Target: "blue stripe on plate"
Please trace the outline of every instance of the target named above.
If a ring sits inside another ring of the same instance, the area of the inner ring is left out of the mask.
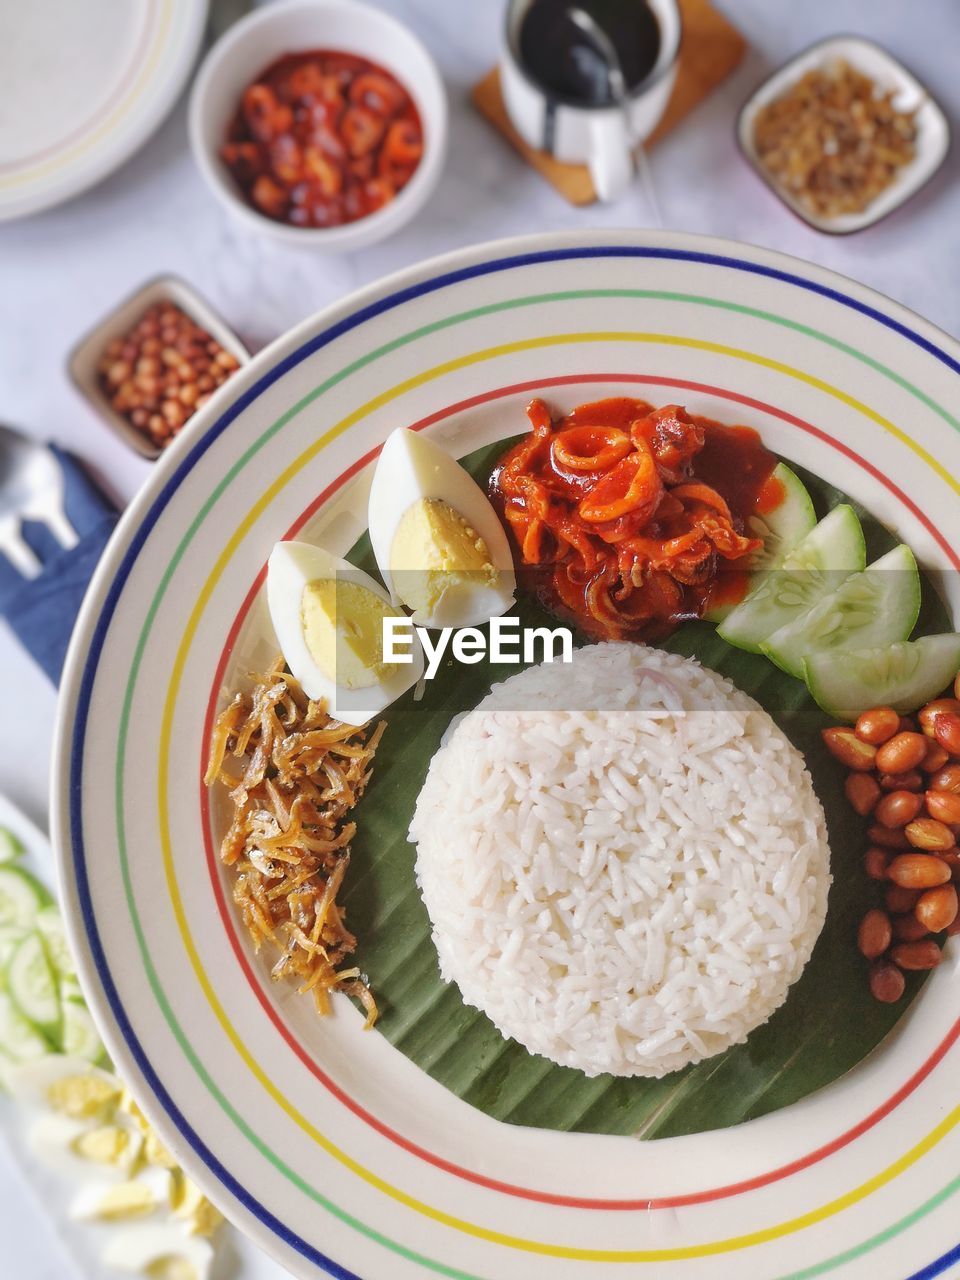
[[[932,1280],[936,1277],[941,1275],[955,1263],[960,1263],[960,1243],[952,1249],[918,1271],[905,1278],[905,1280]]]
[[[960,363],[928,339],[875,308],[832,288],[783,270],[721,254],[650,247],[612,245],[540,251],[509,256],[451,271],[399,290],[341,319],[288,355],[248,389],[213,423],[170,477],[136,531],[107,594],[87,655],[78,696],[71,754],[70,821],[78,897],[92,955],[114,1017],[137,1066],[177,1129],[220,1182],[246,1209],[297,1252],[339,1280],[361,1280],[284,1226],[231,1175],[194,1131],[162,1085],[131,1026],[110,974],[92,906],[82,834],[83,749],[93,685],[104,641],[122,591],[140,551],[177,488],[208,449],[247,407],[292,368],[343,334],[407,302],[464,281],[518,268],[572,259],[629,258],[675,260],[716,266],[778,280],[835,301],[901,335],[959,375]],[[959,1246],[908,1280],[929,1280],[960,1259]]]

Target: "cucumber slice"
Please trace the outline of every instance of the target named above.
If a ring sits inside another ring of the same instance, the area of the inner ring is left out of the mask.
[[[0,924],[12,924],[27,927],[31,926],[40,910],[51,903],[50,895],[38,881],[21,867],[6,863],[0,867]]]
[[[53,1052],[49,1043],[19,1012],[8,994],[0,993],[0,1046],[9,1057],[20,1063],[47,1056]]]
[[[62,1053],[94,1063],[101,1063],[105,1058],[105,1051],[93,1020],[87,1009],[81,1004],[66,1000],[62,1006],[63,1023],[62,1028]]]
[[[746,531],[751,537],[763,538],[763,548],[748,560],[738,563],[752,574],[778,567],[786,557],[816,525],[816,516],[812,500],[806,488],[793,471],[783,463],[779,463],[772,472],[772,478],[780,482],[784,492],[783,500],[774,510],[763,515],[751,515],[746,522]],[[734,605],[717,605],[705,611],[704,619],[718,623],[732,611]]]
[[[85,1005],[85,999],[80,985],[76,975],[68,974],[59,974],[59,981],[61,1002],[68,1001]]]
[[[17,859],[24,854],[25,848],[21,841],[8,828],[0,827],[0,864]]]
[[[21,926],[11,924],[9,925],[0,925],[0,990],[6,990],[6,967],[17,945],[26,937],[29,930]]]
[[[849,505],[841,504],[836,507],[807,534],[776,569],[757,575],[757,584],[742,603],[732,610],[718,628],[718,634],[731,645],[753,652],[760,652],[761,645],[776,631],[804,613],[829,594],[849,575],[863,569],[866,559],[864,538],[859,519]]]
[[[939,694],[951,683],[960,667],[960,634],[950,633],[859,651],[827,651],[811,655],[804,662],[805,676],[810,692],[822,709],[839,720],[853,722],[865,709],[888,704],[901,714],[908,714]]]
[[[908,546],[901,544],[875,562],[864,571],[849,577],[837,589],[791,623],[779,630],[761,645],[761,650],[789,674],[803,679],[803,662],[809,656],[831,651],[843,651],[884,646],[908,639],[919,615],[921,588],[915,557]]]
[[[19,1013],[44,1035],[55,1042],[59,1039],[61,1019],[60,1001],[56,976],[39,933],[31,931],[16,947],[8,963],[6,972],[8,992]]]
[[[35,921],[35,926],[42,935],[47,948],[48,955],[59,976],[74,976],[76,971],[60,912],[54,905],[40,910]]]
[[[804,485],[792,470],[780,462],[772,472],[772,478],[780,483],[784,492],[783,500],[774,510],[764,515],[754,514],[747,519],[747,531],[751,536],[763,538],[763,548],[751,560],[749,566],[754,572],[779,566],[786,557],[815,527],[817,520],[812,500]]]

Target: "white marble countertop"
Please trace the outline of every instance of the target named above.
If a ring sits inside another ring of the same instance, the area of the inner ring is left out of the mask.
[[[354,287],[425,257],[474,242],[517,233],[579,227],[650,226],[650,212],[638,187],[615,206],[577,210],[564,203],[471,109],[468,89],[496,61],[503,0],[378,0],[414,27],[437,58],[449,91],[452,129],[448,164],[436,197],[415,223],[381,246],[339,258],[281,246],[238,229],[215,203],[196,171],[188,149],[183,101],[136,158],[84,197],[33,219],[0,226],[0,419],[69,446],[89,461],[119,500],[130,497],[150,466],[133,456],[77,397],[65,376],[66,355],[80,336],[125,294],[156,273],[175,272],[195,284],[254,349]],[[926,190],[883,223],[854,237],[825,237],[806,228],[781,206],[740,158],[732,135],[736,110],[770,69],[815,40],[841,31],[873,37],[901,58],[925,82],[960,128],[960,8],[955,0],[803,0],[722,0],[721,6],[748,36],[752,50],[736,74],[654,151],[651,163],[665,227],[732,237],[798,255],[853,276],[911,307],[948,331],[960,335],[960,189],[956,151]],[[46,826],[47,784],[55,695],[44,678],[0,624],[0,693],[3,699],[0,787],[39,824]],[[0,1147],[0,1236],[6,1253],[1,1270],[13,1280],[63,1280],[65,1259]],[[0,9],[16,21],[14,0],[0,0]]]

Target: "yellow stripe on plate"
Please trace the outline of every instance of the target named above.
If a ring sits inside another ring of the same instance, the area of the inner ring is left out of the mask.
[[[176,922],[196,977],[210,1006],[237,1053],[272,1100],[321,1148],[368,1184],[414,1212],[467,1235],[513,1249],[558,1258],[609,1263],[679,1261],[731,1252],[774,1241],[826,1220],[862,1200],[912,1166],[960,1122],[960,1105],[927,1135],[884,1170],[852,1190],[810,1212],[757,1231],[716,1241],[675,1248],[628,1250],[585,1249],[545,1243],[490,1230],[437,1209],[395,1187],[339,1148],[294,1107],[251,1053],[226,1014],[205,971],[193,941],[177,882],[172,850],[167,796],[174,710],[190,648],[207,605],[224,572],[247,534],[288,483],[334,440],[370,414],[419,387],[461,369],[509,355],[553,346],[616,342],[671,346],[706,351],[764,367],[811,386],[852,408],[903,443],[960,495],[960,482],[905,432],[858,400],[819,378],[755,353],[717,343],[665,334],[612,331],[542,336],[494,346],[437,365],[395,385],[339,421],[299,455],[253,505],[226,544],[198,596],[176,654],[161,723],[158,777],[159,831],[165,875]]]

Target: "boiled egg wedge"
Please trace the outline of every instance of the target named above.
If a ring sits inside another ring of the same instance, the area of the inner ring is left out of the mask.
[[[397,638],[396,651],[411,657],[409,662],[384,661],[384,619],[406,617],[394,607],[387,593],[370,576],[318,546],[301,542],[278,542],[268,561],[267,602],[279,645],[289,669],[310,699],[324,700],[330,715],[348,724],[363,725],[419,680],[423,670],[423,654],[412,627]]]
[[[490,502],[478,484],[443,448],[420,434],[403,428],[394,431],[384,444],[372,482],[368,512],[369,534],[378,565],[394,603],[403,603],[412,613],[414,623],[429,628],[476,626],[506,612],[514,602],[515,574],[508,538]]]
[[[134,1178],[110,1184],[88,1181],[78,1190],[69,1207],[69,1217],[75,1221],[113,1222],[148,1216],[171,1208],[173,1193],[173,1176],[169,1170],[150,1167]]]
[[[130,1227],[114,1236],[103,1251],[102,1258],[107,1266],[131,1273],[148,1276],[153,1280],[208,1280],[214,1260],[214,1250],[207,1241],[185,1234],[174,1224],[147,1224]]]
[[[181,1175],[174,1199],[174,1216],[185,1223],[187,1229],[193,1234],[206,1237],[212,1236],[223,1220],[222,1215],[203,1194],[197,1185],[185,1175]]]
[[[19,1065],[10,1071],[8,1083],[9,1091],[17,1101],[33,1108],[50,1110],[74,1120],[106,1122],[121,1097],[122,1085],[115,1075],[91,1065],[87,1060],[51,1054]]]
[[[119,1181],[130,1176],[140,1157],[143,1143],[142,1136],[131,1127],[118,1124],[93,1125],[71,1119],[61,1114],[44,1113],[38,1116],[27,1131],[28,1145],[47,1166],[65,1175],[80,1179]]]

